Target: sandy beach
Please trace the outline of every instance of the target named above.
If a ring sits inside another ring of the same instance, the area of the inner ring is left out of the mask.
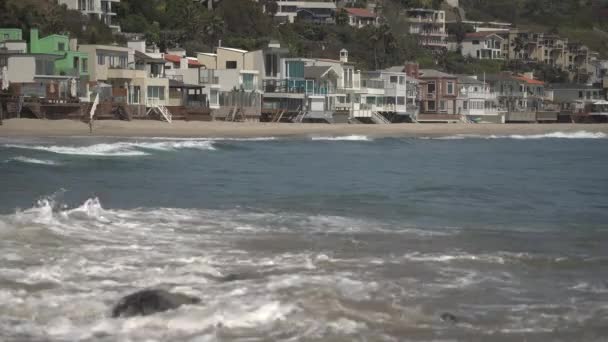
[[[364,135],[372,137],[413,137],[428,136],[432,137],[462,134],[481,135],[506,135],[519,134],[523,135],[544,134],[556,132],[573,132],[608,133],[608,124],[403,124],[381,125],[317,124],[259,123],[209,122],[191,122],[177,121],[170,124],[158,121],[98,121],[94,123],[93,134],[89,133],[88,125],[79,121],[63,120],[10,119],[4,121],[0,129],[0,136],[9,137],[91,136],[144,137],[284,137]]]

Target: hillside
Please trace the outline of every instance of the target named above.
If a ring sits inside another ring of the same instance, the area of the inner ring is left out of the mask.
[[[608,56],[608,0],[460,0],[460,5],[466,12],[467,20],[499,20],[513,23],[520,28],[548,32],[557,33],[574,41],[579,41],[605,56]]]

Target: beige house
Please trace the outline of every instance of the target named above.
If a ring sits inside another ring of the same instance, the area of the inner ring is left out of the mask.
[[[131,104],[145,105],[146,107],[163,106],[168,105],[169,83],[169,79],[159,74],[151,75],[152,71],[144,67],[137,67],[135,61],[135,50],[127,47],[123,47],[103,45],[79,45],[79,51],[88,53],[91,62],[90,73],[91,86],[105,83],[111,85],[112,90],[111,97],[113,101]]]

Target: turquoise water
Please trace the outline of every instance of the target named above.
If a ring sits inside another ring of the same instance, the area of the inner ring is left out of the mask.
[[[297,340],[364,341],[491,340],[495,341],[600,340],[608,334],[605,324],[608,313],[608,139],[604,134],[580,133],[537,136],[414,138],[375,139],[362,136],[277,139],[48,138],[0,140],[0,259],[0,334],[15,340],[114,340],[118,339],[290,341]],[[109,319],[110,306],[121,296],[144,287],[159,287],[202,296],[203,304],[148,317],[123,320]],[[242,274],[244,279],[233,283],[217,283],[215,277],[233,273]],[[458,324],[443,322],[439,317],[446,311],[458,316]]]

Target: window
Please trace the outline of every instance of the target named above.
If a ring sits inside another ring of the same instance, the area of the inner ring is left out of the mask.
[[[243,74],[242,76],[243,88],[246,90],[253,90],[255,89],[254,84],[254,75],[252,74]]]
[[[401,96],[397,97],[397,105],[405,105],[405,97]]]
[[[289,78],[304,78],[304,63],[301,61],[287,61],[286,64],[287,73],[286,77]]]
[[[436,110],[435,101],[428,101],[427,104],[427,110],[430,111],[434,111]]]
[[[436,91],[436,84],[433,82],[427,84],[427,93],[430,94],[434,94]]]
[[[88,71],[88,59],[82,59],[81,69],[83,73],[87,73]]]
[[[147,93],[148,99],[153,99],[164,100],[165,98],[165,88],[161,86],[148,86],[148,95]]]
[[[444,102],[443,100],[439,102],[439,107],[440,111],[445,111],[446,109],[446,105],[445,100]]]
[[[104,65],[105,63],[105,56],[102,54],[98,54],[97,59],[98,66],[99,65]]]
[[[463,109],[467,110],[468,108],[468,101],[463,101]]]
[[[472,43],[474,45],[479,45],[480,43],[480,41],[478,40],[473,40]]]
[[[237,62],[235,61],[226,61],[225,66],[226,69],[237,69]]]
[[[9,40],[10,39],[10,35],[8,34],[4,34],[4,40]]]
[[[447,82],[447,94],[450,95],[454,95],[454,82]]]
[[[276,54],[267,54],[266,57],[266,62],[265,66],[266,72],[266,76],[270,76],[274,77],[277,76],[278,72],[278,65],[277,61],[278,59]]]
[[[366,102],[367,104],[371,104],[372,105],[376,103],[376,101],[375,97],[369,96],[367,97],[366,98]]]
[[[399,83],[400,85],[404,85],[405,83],[405,78],[404,76],[400,76],[399,79]]]
[[[73,60],[73,68],[76,70],[78,70],[80,66],[79,63],[79,58],[77,57],[76,56]]]
[[[396,84],[398,81],[398,77],[396,76],[390,76],[390,83],[392,84]]]
[[[61,42],[59,43],[58,44],[58,51],[65,51],[65,43]]]
[[[591,98],[591,93],[592,92],[588,91],[586,93],[586,98],[589,99]]]

